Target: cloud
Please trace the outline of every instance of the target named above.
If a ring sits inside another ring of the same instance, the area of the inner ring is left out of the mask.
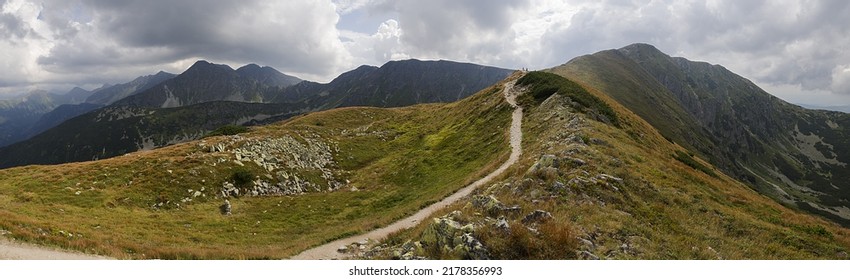
[[[309,79],[324,81],[361,64],[381,65],[388,60],[409,58],[458,60],[509,68],[546,68],[561,64],[576,56],[639,42],[649,43],[670,54],[720,64],[760,84],[789,91],[796,88],[814,94],[847,93],[845,100],[850,101],[846,68],[850,63],[850,2],[834,0],[818,1],[738,1],[726,0],[682,1],[498,0],[485,2],[465,0],[416,1],[412,0],[235,1],[185,0],[181,1],[81,0],[10,0],[0,2],[0,66],[9,69],[0,79],[0,92],[27,85],[74,85],[124,81],[161,70],[180,72],[199,58],[229,64],[260,63]]]
[[[29,29],[24,26],[20,18],[12,14],[6,13],[2,13],[0,16],[0,38],[3,38],[5,40],[20,39],[25,37],[29,33]]]
[[[683,23],[679,32],[694,53],[728,66],[740,73],[763,82],[775,84],[783,83],[800,85],[803,90],[829,90],[832,86],[831,72],[838,64],[850,62],[850,54],[845,47],[850,41],[847,36],[850,19],[843,15],[850,13],[850,5],[845,1],[782,2],[778,1],[769,1],[764,3],[744,1],[725,1],[715,5],[683,7],[681,15],[701,15],[693,17],[677,17],[677,21]]]
[[[573,57],[602,50],[621,47],[635,42],[646,42],[658,45],[666,45],[671,39],[670,34],[675,32],[669,22],[664,22],[672,16],[667,6],[656,2],[641,6],[631,3],[619,3],[615,5],[598,5],[582,3],[576,3],[577,12],[571,16],[569,22],[559,22],[551,25],[540,38],[542,48],[539,55],[544,56],[543,61],[560,64]]]
[[[580,10],[573,15],[568,23],[553,23],[541,37],[543,61],[553,64],[560,55],[565,60],[575,56],[605,49],[616,48],[635,42],[650,43],[673,55],[720,64],[761,84],[799,86],[800,90],[816,92],[850,93],[840,85],[843,74],[837,75],[834,69],[839,65],[850,63],[850,51],[846,47],[850,42],[850,3],[843,1],[654,1],[640,5],[628,2],[617,5],[610,3],[600,4],[581,1],[569,1]]]
[[[333,2],[336,7],[336,11],[340,14],[348,14],[365,7],[374,5],[381,1],[359,0],[334,0]]]
[[[39,6],[30,2],[13,0],[0,2],[0,66],[4,71],[0,78],[0,94],[9,93],[9,88],[30,86],[31,84],[43,81],[40,77],[46,73],[33,63],[39,54],[46,52],[50,47],[50,43],[39,33],[47,30],[46,25],[39,23],[37,19]]]
[[[58,29],[73,29],[69,38],[58,40],[57,47],[38,59],[38,63],[57,73],[73,72],[80,68],[113,67],[117,65],[156,65],[192,57],[221,61],[244,63],[256,62],[270,65],[284,71],[317,75],[331,75],[338,61],[345,55],[335,27],[338,16],[330,2],[309,1],[107,1],[91,0],[80,4],[92,13],[91,22],[81,23],[52,18],[68,15],[48,13],[50,21]],[[51,10],[51,4],[45,4],[45,11]]]
[[[384,57],[396,57],[400,54],[417,58],[432,59],[445,59],[507,65],[513,64],[514,57],[509,54],[515,47],[515,33],[511,27],[516,18],[517,13],[528,6],[528,1],[490,1],[482,5],[481,1],[455,1],[451,0],[419,1],[405,0],[407,1],[396,1],[376,2],[369,5],[360,5],[358,9],[364,9],[374,14],[392,14],[395,18],[381,24],[378,31],[374,35],[378,35],[390,29],[394,30],[393,38],[398,37],[395,41],[374,42],[374,38],[368,39],[376,51],[392,50],[392,53],[387,52],[378,55]]]
[[[831,88],[834,92],[846,94],[850,94],[850,65],[840,65],[835,67],[832,72],[831,79],[832,77],[832,83]]]

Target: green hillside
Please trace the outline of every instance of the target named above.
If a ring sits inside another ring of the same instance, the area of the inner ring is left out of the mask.
[[[600,121],[580,104],[566,94],[549,94],[537,105],[525,107],[523,158],[499,179],[452,207],[434,215],[416,228],[391,235],[379,248],[355,252],[354,258],[427,259],[757,259],[847,259],[850,248],[850,230],[818,217],[788,208],[756,192],[686,149],[669,141],[648,123],[594,87],[579,82],[592,96],[610,106],[619,120],[619,126]],[[551,80],[541,83],[566,83],[562,77],[544,76]],[[524,89],[530,94],[538,83],[533,83]]]
[[[512,110],[501,95],[499,86],[494,86],[460,102],[442,105],[425,105],[396,109],[360,108],[339,109],[307,115],[271,125],[253,128],[247,133],[231,136],[217,136],[155,150],[138,152],[106,160],[50,166],[30,166],[0,170],[0,229],[11,232],[13,238],[121,258],[283,258],[327,241],[385,225],[451,193],[501,163],[509,151],[506,132]],[[219,208],[227,198],[231,204],[232,215],[222,215]]]
[[[616,50],[610,50],[577,58],[564,65],[555,67],[551,71],[599,89],[649,122],[667,138],[702,156],[731,176],[742,181],[749,186],[791,207],[803,209],[829,218],[846,226],[850,225],[850,171],[847,167],[850,157],[847,128],[850,124],[850,115],[834,112],[808,110],[785,102],[767,93],[748,80],[733,73],[721,66],[668,56],[650,45],[635,44]]]

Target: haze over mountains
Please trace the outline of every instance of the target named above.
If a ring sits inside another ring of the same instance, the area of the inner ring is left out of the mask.
[[[32,127],[38,123],[41,117],[62,105],[71,104],[77,104],[83,102],[92,93],[80,88],[75,88],[65,94],[56,94],[45,91],[37,90],[20,97],[9,100],[0,100],[0,147],[28,138],[32,133]]]
[[[850,113],[850,105],[846,105],[828,106],[818,105],[804,104],[800,103],[798,105],[808,109],[821,110],[838,111],[836,112]]]

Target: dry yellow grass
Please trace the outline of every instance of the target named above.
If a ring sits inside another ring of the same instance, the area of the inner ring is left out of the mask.
[[[121,258],[214,259],[243,259],[284,258],[327,241],[383,226],[451,193],[497,166],[508,154],[506,128],[510,121],[510,108],[503,100],[496,86],[462,101],[450,104],[423,105],[396,109],[346,108],[306,115],[268,126],[254,128],[241,136],[251,139],[266,139],[289,135],[301,140],[300,135],[315,135],[339,148],[335,157],[339,174],[351,183],[337,191],[275,197],[245,197],[231,200],[233,215],[221,216],[218,207],[223,200],[215,196],[222,183],[229,180],[237,169],[261,176],[262,169],[248,162],[243,168],[222,159],[233,156],[226,153],[210,153],[196,141],[99,161],[51,166],[31,166],[0,170],[0,229],[7,230],[17,239]],[[188,191],[204,188],[206,196],[176,205]],[[226,135],[203,139],[209,145],[230,139]],[[359,135],[341,133],[356,128],[369,132]],[[153,208],[154,203],[168,202],[164,207]],[[307,174],[298,174],[307,179],[319,176]]]

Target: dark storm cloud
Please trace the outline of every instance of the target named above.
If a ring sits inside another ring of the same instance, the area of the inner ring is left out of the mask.
[[[21,19],[16,16],[12,14],[4,13],[0,13],[0,38],[8,40],[11,39],[21,39],[29,34],[29,29],[22,23]],[[0,7],[2,7],[3,3],[0,3]]]
[[[668,54],[720,64],[759,83],[819,92],[850,93],[850,1],[673,1],[585,0],[459,1],[445,0],[425,1],[403,0],[396,1],[338,0],[335,6],[326,1],[245,1],[185,0],[181,1],[77,0],[0,0],[7,13],[0,13],[0,54],[8,69],[0,80],[10,84],[123,82],[136,76],[163,70],[180,72],[196,58],[234,65],[245,63],[265,64],[310,79],[328,79],[359,64],[380,65],[390,59],[418,58],[459,60],[510,68],[546,68],[561,64],[576,56],[641,42],[653,44]],[[338,21],[339,13],[368,19]],[[376,24],[380,26],[345,26],[358,22]]]
[[[268,64],[284,70],[323,74],[333,70],[336,62],[340,58],[339,46],[333,33],[337,16],[329,4],[316,2],[236,1],[207,1],[197,0],[175,1],[112,1],[90,0],[79,3],[91,14],[91,21],[79,25],[65,19],[67,13],[47,13],[48,21],[54,30],[63,30],[75,24],[77,34],[59,42],[48,54],[38,59],[38,63],[55,72],[72,72],[81,67],[90,67],[145,63],[154,65],[192,57],[248,63],[253,62]],[[51,4],[44,4],[46,10],[51,10]]]

